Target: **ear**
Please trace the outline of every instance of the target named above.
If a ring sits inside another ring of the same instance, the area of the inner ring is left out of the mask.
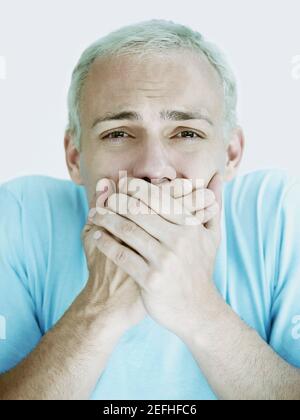
[[[236,176],[243,156],[245,145],[245,140],[243,131],[241,127],[236,127],[231,134],[231,139],[227,147],[227,161],[224,172],[223,177],[223,181],[230,181]]]
[[[65,156],[66,162],[70,176],[74,183],[78,184],[79,185],[84,185],[80,175],[80,153],[76,147],[75,147],[72,134],[68,131],[66,131],[64,139]]]

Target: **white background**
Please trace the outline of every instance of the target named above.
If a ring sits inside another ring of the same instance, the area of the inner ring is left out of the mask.
[[[127,24],[155,18],[162,18],[186,24],[201,32],[224,49],[238,76],[240,92],[240,102],[239,107],[240,121],[246,132],[247,146],[241,173],[263,168],[275,167],[288,169],[300,175],[299,153],[300,131],[300,67],[293,67],[292,60],[300,57],[300,0],[294,0],[224,0],[150,0],[110,0],[106,1],[86,0],[25,0],[0,0],[0,182],[26,174],[43,174],[60,178],[68,178],[64,160],[63,135],[67,121],[66,96],[72,70],[84,48],[100,37],[115,29]]]

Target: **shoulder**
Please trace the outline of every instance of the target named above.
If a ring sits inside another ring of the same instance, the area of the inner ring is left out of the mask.
[[[37,175],[16,178],[0,185],[0,204],[3,209],[8,208],[12,205],[19,208],[23,213],[29,213],[33,215],[37,212],[52,212],[57,209],[63,212],[75,211],[79,211],[87,212],[86,208],[88,204],[86,199],[84,187],[76,185],[72,181]]]
[[[295,183],[299,182],[299,177],[290,173],[286,170],[282,169],[269,169],[265,170],[254,171],[243,175],[237,176],[234,180],[226,184],[225,187],[227,193],[244,193],[251,194],[252,198],[259,194],[263,194],[276,193],[280,195],[284,194],[289,187]]]
[[[46,176],[33,175],[31,176],[27,176],[16,178],[1,184],[0,189],[1,194],[9,194],[15,197],[18,202],[21,203],[28,198],[34,199],[39,198],[46,198],[50,199],[56,198],[60,199],[78,195],[80,196],[84,191],[83,187],[78,186],[69,180],[59,179]]]
[[[40,253],[39,248],[46,252],[52,241],[63,243],[62,238],[63,234],[68,235],[75,234],[83,228],[88,210],[88,203],[86,197],[84,188],[76,185],[71,181],[42,176],[26,176],[11,180],[0,185],[0,223],[2,234],[2,245],[6,246],[10,242],[14,249],[14,244],[23,242],[23,251],[29,253],[34,247],[34,253]],[[24,245],[26,241],[26,248]]]
[[[256,171],[243,175],[237,177],[232,181],[226,184],[224,188],[224,201],[229,213],[233,214],[238,217],[242,217],[251,214],[256,217],[261,216],[266,222],[268,218],[280,213],[290,200],[297,199],[300,205],[300,177],[293,175],[286,170],[275,169],[264,170]]]

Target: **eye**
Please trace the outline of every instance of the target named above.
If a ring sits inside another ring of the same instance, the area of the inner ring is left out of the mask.
[[[192,140],[197,138],[204,139],[207,137],[203,134],[201,135],[193,131],[187,130],[181,132],[177,135],[181,135],[181,137],[186,138],[190,138]],[[198,137],[195,137],[196,136]]]
[[[124,139],[129,137],[129,136],[126,132],[121,130],[117,130],[110,133],[109,133],[103,137],[103,140],[107,140],[114,143],[121,142],[123,138]],[[186,130],[179,133],[178,136],[189,139],[189,140],[206,139],[206,137],[203,133],[202,135],[190,130]]]
[[[124,138],[124,134],[128,136],[129,135],[124,132],[126,131],[113,131],[113,132],[108,134],[104,137],[102,138],[107,139],[118,139],[116,138],[120,137]]]
[[[113,142],[117,142],[121,140],[119,139],[127,138],[128,134],[123,131],[122,131],[118,130],[120,131],[115,131],[110,133],[103,137],[103,140],[107,140]]]

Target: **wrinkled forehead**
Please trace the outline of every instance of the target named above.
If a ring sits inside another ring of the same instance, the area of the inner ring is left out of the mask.
[[[213,117],[217,118],[224,114],[224,93],[222,81],[217,71],[204,55],[187,52],[174,52],[166,55],[158,54],[141,58],[136,56],[125,56],[105,58],[99,58],[92,64],[82,90],[80,108],[83,121],[94,117],[97,112],[110,112],[126,103],[127,107],[143,109],[152,113],[154,117],[159,114],[161,108],[175,108],[202,109]]]

